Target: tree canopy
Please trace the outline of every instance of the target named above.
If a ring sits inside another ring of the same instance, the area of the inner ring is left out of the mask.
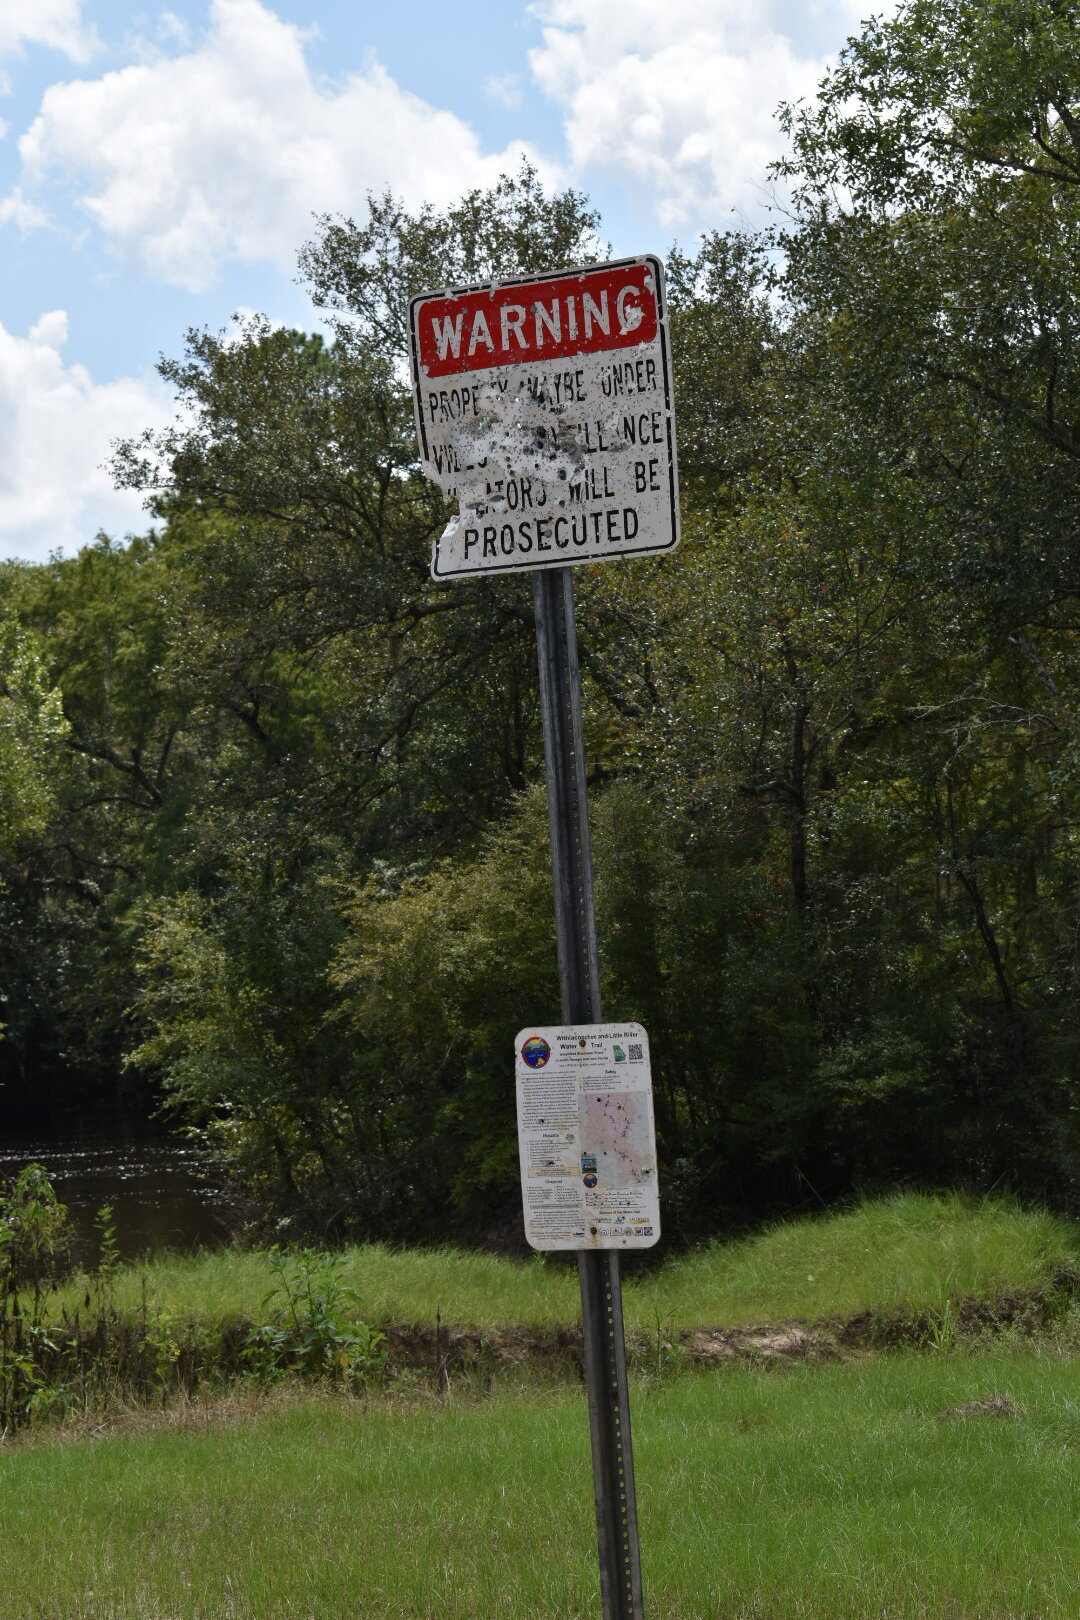
[[[897,1180],[1013,1186],[1070,1202],[1079,1184],[1078,633],[1080,106],[1074,14],[1054,0],[910,1],[851,41],[814,102],[786,109],[794,214],[777,234],[717,233],[668,258],[685,541],[671,558],[575,570],[607,1008],[650,1029],[668,1228],[686,1237]],[[523,1021],[557,1016],[530,591],[520,578],[434,584],[427,558],[447,512],[419,469],[402,362],[408,298],[432,287],[591,261],[604,251],[586,199],[546,191],[528,168],[440,213],[373,197],[362,220],[322,220],[299,265],[330,325],[327,341],[251,320],[236,337],[191,332],[183,358],[163,364],[183,407],[173,428],[118,449],[117,476],[152,500],[153,531],[125,548],[102,539],[74,559],[5,574],[0,597],[22,669],[5,699],[33,710],[38,737],[19,768],[41,787],[4,821],[1,945],[8,967],[8,1087],[43,1066],[153,1085],[219,1151],[256,1222],[282,1231],[503,1239],[517,1227],[510,1040]]]

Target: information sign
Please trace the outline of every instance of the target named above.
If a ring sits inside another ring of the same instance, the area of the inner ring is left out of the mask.
[[[417,430],[425,471],[460,508],[436,543],[432,564],[435,579],[534,569],[671,550],[679,534],[674,418],[662,264],[647,255],[568,272],[456,289],[414,299],[410,307],[410,351]]]
[[[659,1238],[657,1166],[648,1040],[642,1025],[611,1023],[524,1029],[516,1039],[516,1065],[519,1144],[526,1235],[531,1247],[542,1250],[651,1248]]]

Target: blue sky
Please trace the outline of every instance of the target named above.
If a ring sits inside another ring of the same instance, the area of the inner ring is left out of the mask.
[[[102,528],[119,535],[146,526],[137,501],[113,490],[103,464],[112,439],[167,420],[172,402],[153,370],[159,354],[179,354],[188,326],[225,327],[235,310],[258,310],[289,324],[311,327],[316,319],[294,278],[294,258],[317,212],[362,214],[366,193],[388,186],[409,204],[444,203],[516,166],[524,150],[553,185],[572,184],[590,194],[616,253],[664,252],[674,239],[689,246],[704,228],[761,221],[768,203],[765,167],[781,148],[772,114],[778,101],[810,94],[838,49],[871,7],[844,0],[475,0],[371,4],[363,0],[194,0],[136,7],[122,0],[0,0],[0,555],[40,560],[59,548],[70,555]]]

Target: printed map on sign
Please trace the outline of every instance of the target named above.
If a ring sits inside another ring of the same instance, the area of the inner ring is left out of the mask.
[[[541,567],[670,549],[678,539],[677,481],[669,351],[664,315],[663,270],[658,259],[644,257],[561,274],[449,291],[414,299],[410,309],[410,348],[418,439],[425,471],[460,508],[437,543],[432,569],[435,578]]]
[[[580,1103],[582,1141],[597,1159],[598,1175],[604,1185],[613,1188],[623,1188],[641,1183],[643,1171],[654,1161],[651,1111],[648,1094],[640,1092],[609,1091],[585,1094]]]

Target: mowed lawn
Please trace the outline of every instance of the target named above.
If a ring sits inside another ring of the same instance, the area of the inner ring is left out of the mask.
[[[466,1620],[492,1615],[553,1620],[599,1613],[584,1392],[568,1384],[473,1395],[347,1398],[277,1393],[268,1403],[78,1440],[41,1439],[0,1450],[0,1615],[5,1620],[352,1620],[365,1616]],[[779,1371],[728,1367],[635,1386],[634,1421],[647,1612],[657,1620],[1022,1620],[1080,1615],[1080,1376],[1068,1358],[1017,1351],[1004,1354],[900,1356]]]

